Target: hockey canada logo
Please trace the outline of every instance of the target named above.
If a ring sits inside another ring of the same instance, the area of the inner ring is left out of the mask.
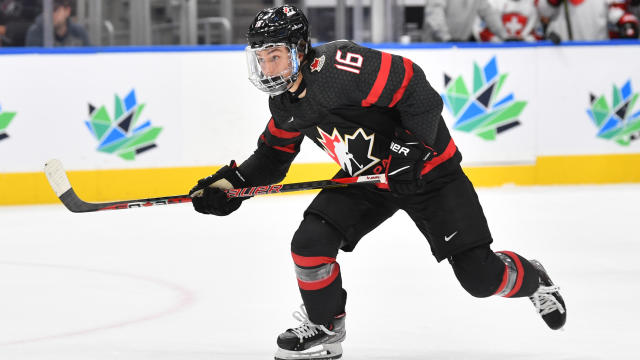
[[[97,149],[98,151],[116,155],[126,160],[134,160],[137,155],[156,147],[155,140],[163,129],[160,127],[152,127],[149,119],[140,124],[140,116],[146,104],[137,104],[135,90],[131,90],[127,96],[123,99],[115,94],[115,106],[113,120],[110,116],[105,106],[97,108],[89,103],[89,110],[90,120],[84,121],[90,131],[99,142]]]
[[[587,109],[587,113],[598,130],[597,137],[615,142],[626,147],[634,140],[640,139],[640,110],[633,113],[634,108],[640,94],[634,93],[632,89],[631,80],[627,80],[627,82],[620,88],[613,84],[613,93],[612,106],[610,106],[604,95],[597,97],[593,94],[590,94],[590,101],[591,107]]]
[[[485,140],[495,140],[498,134],[520,125],[518,118],[526,106],[527,101],[516,101],[513,92],[503,97],[498,95],[504,84],[508,74],[499,74],[495,55],[482,69],[474,61],[473,92],[469,91],[463,78],[459,76],[454,80],[448,75],[444,73],[445,93],[441,95],[445,105],[455,118],[453,129],[474,134]]]
[[[319,58],[315,58],[311,65],[310,64],[311,72],[315,71],[320,72],[325,62],[325,55],[323,55]]]
[[[334,128],[331,136],[318,127],[320,138],[317,139],[324,149],[327,154],[339,165],[352,176],[356,176],[366,170],[381,160],[371,155],[374,142],[374,134],[367,136],[361,127],[351,135],[346,135],[343,139],[338,131]]]
[[[292,8],[288,6],[284,6],[283,8],[283,12],[288,16],[292,16],[292,15],[296,14],[295,10]]]
[[[0,141],[4,140],[9,137],[9,136],[6,131],[7,128],[12,121],[16,114],[15,112],[4,112],[0,106]]]

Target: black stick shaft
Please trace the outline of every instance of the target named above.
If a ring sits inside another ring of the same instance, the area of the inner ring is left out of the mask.
[[[386,181],[385,175],[373,175],[356,177],[285,184],[281,184],[225,190],[229,198],[248,197],[278,193],[348,186],[358,184],[372,184],[381,183],[383,188]],[[117,210],[133,208],[140,208],[161,205],[167,205],[190,202],[192,198],[188,195],[179,195],[107,202],[95,203],[85,201],[80,198],[71,187],[59,196],[63,204],[72,212],[90,212],[106,210]]]

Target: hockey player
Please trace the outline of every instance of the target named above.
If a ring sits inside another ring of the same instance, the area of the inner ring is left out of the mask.
[[[459,282],[473,296],[529,297],[549,327],[559,330],[566,322],[565,303],[541,264],[510,251],[494,252],[490,249],[492,238],[474,188],[460,167],[461,155],[450,135],[441,114],[443,103],[440,96],[428,83],[420,67],[407,58],[360,46],[350,41],[336,41],[312,48],[310,44],[307,19],[299,9],[287,5],[260,11],[249,27],[246,52],[251,83],[269,95],[269,107],[272,115],[259,138],[256,151],[238,167],[234,160],[209,177],[199,180],[190,192],[195,210],[204,214],[227,215],[238,209],[243,200],[236,198],[228,199],[222,189],[272,184],[284,178],[305,137],[320,147],[342,167],[338,177],[386,173],[389,189],[360,186],[326,189],[316,196],[304,213],[304,217],[290,244],[298,285],[304,305],[294,316],[302,323],[278,335],[276,359],[334,359],[342,356],[341,342],[345,339],[345,308],[347,293],[342,287],[341,269],[336,259],[339,250],[353,251],[360,239],[399,210],[405,211],[426,238],[437,261],[448,260]]]

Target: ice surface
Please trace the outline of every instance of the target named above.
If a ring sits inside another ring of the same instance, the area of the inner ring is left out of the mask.
[[[288,243],[311,196],[269,196],[250,200],[231,216],[221,218],[196,214],[188,204],[87,214],[71,214],[61,205],[13,207],[0,207],[0,360],[67,360],[108,359],[137,360],[272,359],[277,333],[296,324],[291,315],[300,302]],[[349,292],[345,359],[480,359],[636,359],[636,342],[640,337],[638,296],[640,292],[640,237],[637,232],[640,185],[564,187],[508,187],[478,190],[495,240],[493,250],[511,250],[541,260],[562,291],[568,307],[568,323],[563,331],[549,331],[527,299],[473,298],[460,287],[447,262],[436,263],[425,241],[406,215],[399,213],[363,239],[354,253],[339,255],[344,284]]]

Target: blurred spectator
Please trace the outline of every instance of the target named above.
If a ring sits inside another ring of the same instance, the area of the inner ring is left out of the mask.
[[[489,0],[491,5],[501,14],[501,19],[509,40],[526,41],[531,42],[541,40],[543,36],[539,21],[535,0]],[[495,42],[497,37],[486,25],[482,20],[478,18],[474,30],[474,36],[478,41],[489,42]]]
[[[58,47],[63,46],[89,46],[90,44],[87,32],[82,26],[75,24],[71,22],[72,4],[72,0],[53,0],[53,17],[54,39],[54,46]],[[26,46],[44,46],[43,31],[43,17],[41,13],[36,20],[34,24],[28,29],[26,40]]]
[[[24,46],[27,30],[37,16],[41,11],[40,0],[0,0],[0,46]]]
[[[640,19],[640,0],[628,0],[629,10],[630,12]]]
[[[616,39],[620,38],[627,39],[637,39],[640,31],[638,19],[637,15],[632,13],[634,5],[640,4],[640,0],[623,0],[619,1],[612,1],[610,14],[609,35],[611,39]]]
[[[424,41],[473,41],[473,27],[476,16],[479,16],[487,25],[492,32],[500,39],[507,39],[507,34],[502,24],[499,12],[491,6],[488,0],[426,0],[425,9],[424,32]]]
[[[638,19],[626,9],[627,0],[538,0],[538,11],[544,22],[548,22],[546,36],[555,41],[577,40],[582,41],[596,41],[609,39],[611,36],[627,38],[638,38]],[[613,30],[610,35],[609,29]]]

